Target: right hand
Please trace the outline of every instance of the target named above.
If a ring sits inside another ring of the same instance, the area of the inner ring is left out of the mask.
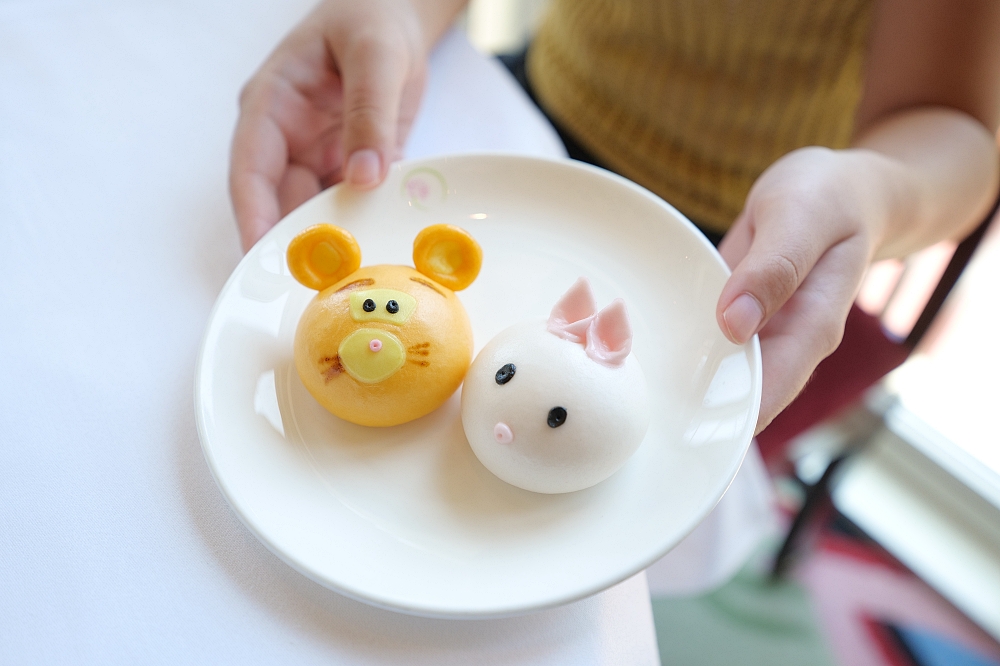
[[[390,163],[401,157],[402,148],[415,117],[426,78],[426,63],[429,49],[454,17],[459,5],[453,2],[419,10],[405,0],[325,0],[280,43],[243,89],[240,98],[240,114],[233,140],[230,170],[230,190],[244,252],[254,245],[280,218],[318,192],[342,180],[359,189],[372,189],[384,179]]]

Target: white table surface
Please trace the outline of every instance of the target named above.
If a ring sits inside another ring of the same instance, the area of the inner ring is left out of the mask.
[[[524,617],[485,621],[427,620],[375,609],[325,590],[288,568],[256,541],[231,512],[210,476],[197,438],[191,401],[197,349],[214,299],[241,256],[225,184],[238,89],[280,38],[309,8],[309,2],[127,2],[3,0],[0,11],[0,663],[648,664],[658,662],[645,574],[576,604]],[[408,146],[408,156],[495,150],[559,157],[563,150],[554,134],[499,66],[475,53],[459,33],[451,33],[435,54],[423,108]],[[728,577],[770,527],[763,472],[753,457],[715,513],[690,539],[649,572],[661,592],[692,592]]]

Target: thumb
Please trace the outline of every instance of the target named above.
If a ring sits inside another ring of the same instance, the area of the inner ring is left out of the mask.
[[[403,91],[410,65],[410,55],[404,44],[383,37],[363,36],[353,40],[338,59],[343,84],[344,126],[343,131],[344,179],[348,184],[361,189],[369,189],[378,185],[384,178],[390,162],[396,151],[398,122]]]
[[[749,246],[724,287],[717,305],[717,320],[724,334],[734,343],[743,344],[759,331],[796,291],[822,256],[825,250],[837,241],[829,237],[829,227],[808,231],[810,225],[792,210],[779,208],[764,224],[755,224]]]

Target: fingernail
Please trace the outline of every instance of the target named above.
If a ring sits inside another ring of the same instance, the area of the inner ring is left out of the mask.
[[[748,293],[744,293],[732,302],[723,314],[723,318],[729,330],[730,339],[743,344],[755,334],[763,321],[764,311],[758,300]]]
[[[351,154],[347,162],[345,173],[345,179],[350,185],[365,189],[371,188],[377,185],[381,169],[380,159],[376,151],[369,149],[361,149]]]

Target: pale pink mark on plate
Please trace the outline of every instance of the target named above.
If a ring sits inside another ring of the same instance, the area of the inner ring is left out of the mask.
[[[444,201],[448,193],[447,183],[443,175],[435,169],[424,167],[419,167],[404,174],[400,191],[407,200],[410,207],[427,212],[431,207]]]
[[[494,435],[498,443],[503,444],[508,444],[512,442],[514,438],[513,433],[509,426],[501,422],[494,427]]]
[[[369,347],[372,352],[379,352],[382,348],[382,342],[378,339],[372,339],[369,344]]]
[[[406,190],[411,199],[415,199],[422,202],[426,202],[430,195],[430,187],[427,181],[419,177],[411,177],[406,183]]]

